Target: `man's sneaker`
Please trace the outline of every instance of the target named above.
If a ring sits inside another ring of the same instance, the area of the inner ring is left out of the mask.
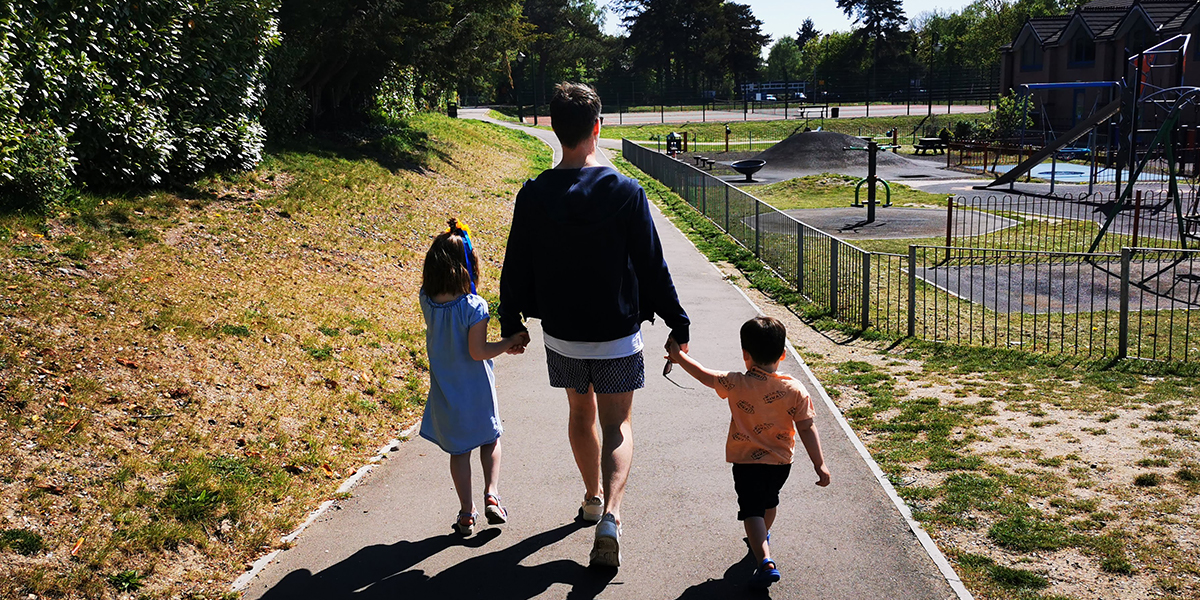
[[[590,556],[590,565],[595,566],[620,567],[621,562],[620,545],[619,547],[620,528],[613,515],[609,513],[604,515],[596,528],[595,540]]]
[[[584,500],[579,510],[579,518],[585,521],[593,523],[599,522],[603,515],[604,502],[602,498],[598,496],[593,496]]]
[[[757,589],[766,589],[773,583],[779,581],[781,577],[776,565],[772,559],[767,558],[763,560],[761,564],[752,575],[749,581],[750,587]]]

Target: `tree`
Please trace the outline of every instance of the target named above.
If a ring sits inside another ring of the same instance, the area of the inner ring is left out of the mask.
[[[362,110],[381,81],[398,67],[411,67],[417,80],[415,86],[422,105],[430,105],[464,77],[476,77],[499,67],[507,51],[516,46],[523,32],[520,0],[285,0],[280,8],[280,28],[284,36],[281,64],[271,66],[291,72],[282,85],[304,92],[310,108],[310,121],[313,125],[362,118]]]
[[[547,81],[547,74],[556,75],[551,81],[561,76],[575,80],[588,79],[580,76],[580,67],[586,64],[592,67],[583,71],[595,72],[599,70],[597,63],[608,50],[604,45],[601,29],[603,12],[593,0],[526,0],[524,4],[524,16],[533,29],[525,42],[536,62],[536,85],[541,85]]]
[[[773,81],[787,81],[804,78],[801,68],[801,52],[792,38],[782,38],[774,43],[769,49],[766,70],[766,79]]]
[[[756,18],[748,5],[727,2],[721,5],[725,15],[729,44],[726,54],[725,64],[737,85],[756,77],[761,60],[761,51],[770,41],[770,37],[761,31],[762,21]]]
[[[900,33],[901,27],[909,21],[904,14],[901,0],[838,0],[838,5],[848,17],[853,17],[856,23],[862,26],[858,33],[862,36],[877,42],[896,37]]]
[[[807,43],[815,39],[820,35],[820,31],[816,30],[813,22],[811,18],[806,18],[801,27],[797,32],[795,43],[798,49],[802,50]]]

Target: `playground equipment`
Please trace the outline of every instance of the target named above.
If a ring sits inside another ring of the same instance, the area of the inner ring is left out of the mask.
[[[752,175],[764,167],[767,161],[760,159],[748,159],[731,163],[730,166],[737,172],[746,176],[745,183],[753,182]]]
[[[1116,199],[1103,207],[1105,219],[1088,252],[1095,252],[1115,219],[1125,210],[1131,210],[1137,191],[1153,192],[1165,198],[1159,209],[1174,209],[1175,237],[1180,247],[1187,249],[1189,240],[1200,240],[1200,208],[1195,190],[1190,190],[1190,202],[1184,202],[1178,180],[1182,170],[1180,122],[1183,115],[1200,116],[1200,89],[1182,85],[1192,35],[1182,34],[1160,43],[1128,59],[1128,76],[1119,81],[1026,84],[1019,90],[1024,115],[1028,115],[1035,95],[1060,95],[1070,90],[1074,107],[1070,126],[1062,133],[1057,133],[1045,110],[1036,111],[1041,121],[1042,138],[1039,149],[991,182],[975,189],[1017,192],[1027,196],[1054,198],[1058,160],[1087,161],[1087,195],[1097,192],[1097,186],[1111,183]],[[1016,189],[1014,184],[1049,159],[1051,163],[1049,194]],[[1182,154],[1191,154],[1193,177],[1200,166],[1199,154],[1193,146]],[[1024,149],[1032,134],[1022,121],[1020,147]],[[1084,110],[1091,95],[1091,111]]]
[[[867,201],[865,205],[867,210],[867,218],[864,224],[869,224],[875,221],[875,212],[877,204],[876,195],[876,183],[882,183],[886,192],[886,202],[881,206],[885,208],[892,206],[891,199],[890,185],[884,180],[878,178],[876,174],[877,164],[877,154],[880,149],[888,150],[897,147],[892,145],[879,146],[874,140],[869,140],[866,147],[845,147],[844,151],[868,151],[868,176],[857,183],[855,189],[855,202],[851,205],[855,208],[865,206],[860,200],[860,190],[864,183],[868,185]]]

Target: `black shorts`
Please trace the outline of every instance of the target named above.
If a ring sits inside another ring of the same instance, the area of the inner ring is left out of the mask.
[[[734,464],[732,467],[734,482],[739,508],[737,519],[742,520],[753,517],[764,517],[766,510],[777,507],[779,503],[779,492],[788,478],[791,464]]]
[[[587,394],[590,385],[596,393],[611,394],[631,392],[645,386],[644,357],[640,351],[633,355],[614,359],[577,359],[564,356],[546,347],[549,380],[552,387],[573,389],[580,394]]]

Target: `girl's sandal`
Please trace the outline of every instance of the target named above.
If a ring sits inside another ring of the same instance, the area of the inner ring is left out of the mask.
[[[485,494],[485,513],[488,523],[495,525],[507,523],[507,511],[502,505],[499,496],[491,494]]]
[[[468,536],[472,534],[476,523],[477,513],[473,512],[470,513],[460,512],[455,523],[452,526],[455,532],[463,536]]]

